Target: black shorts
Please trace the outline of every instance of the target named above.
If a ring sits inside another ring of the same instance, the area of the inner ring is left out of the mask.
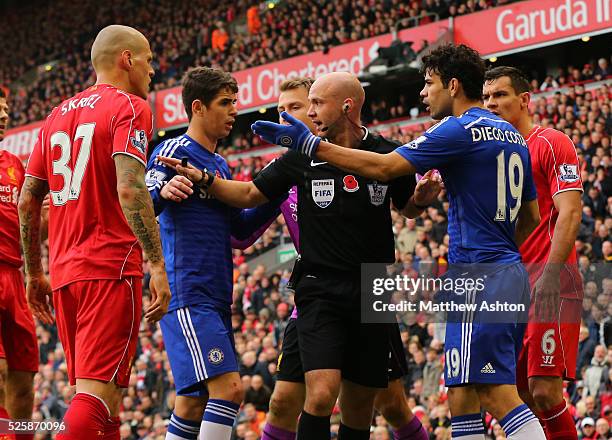
[[[305,382],[303,370],[300,355],[296,319],[292,317],[286,326],[283,337],[282,350],[279,356],[277,367],[277,380],[290,382],[301,383]],[[404,350],[399,330],[399,326],[390,329],[389,336],[390,351],[389,355],[388,376],[389,381],[400,379],[407,374],[408,367]]]
[[[304,383],[304,373],[300,356],[296,320],[295,318],[291,318],[286,327],[284,333],[282,345],[282,350],[279,356],[277,367],[277,380],[291,382]]]
[[[304,276],[297,282],[295,299],[299,314],[297,319],[298,343],[304,372],[321,369],[337,369],[342,370],[342,378],[366,387],[386,388],[388,384],[389,362],[389,335],[392,327],[398,324],[362,324],[360,311],[361,301],[361,286],[360,273],[352,275],[304,271]]]

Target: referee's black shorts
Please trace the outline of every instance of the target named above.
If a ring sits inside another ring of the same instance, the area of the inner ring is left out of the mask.
[[[300,354],[296,318],[291,318],[286,327],[284,333],[281,352],[279,356],[277,368],[277,380],[298,383],[304,383],[305,381]],[[390,348],[388,370],[388,380],[391,381],[399,379],[406,375],[408,370],[406,358],[399,330],[399,326],[392,326],[389,333],[389,340]]]
[[[338,369],[342,371],[342,378],[366,387],[386,388],[388,384],[390,346],[388,342],[393,327],[398,324],[362,324],[360,311],[361,303],[361,282],[359,273],[336,273],[328,271],[313,271],[306,270],[297,285],[295,299],[299,315],[296,321],[300,354],[304,372],[321,369]]]

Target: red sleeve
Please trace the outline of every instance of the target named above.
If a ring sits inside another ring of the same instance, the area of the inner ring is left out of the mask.
[[[139,161],[146,167],[146,156],[148,144],[152,136],[152,112],[147,102],[141,98],[119,91],[120,96],[118,100],[118,105],[119,111],[117,115],[114,124],[111,128],[113,149],[112,156],[116,154],[125,154],[133,157]]]
[[[19,173],[19,179],[18,184],[19,182],[19,188],[21,189],[25,180],[25,170],[22,161],[16,156],[14,156],[14,160],[15,166]]]
[[[539,136],[542,140],[547,148],[543,148],[543,157],[542,164],[544,173],[547,177],[551,197],[553,197],[558,193],[569,190],[578,190],[582,192],[583,188],[580,173],[580,167],[574,144],[565,134],[550,129],[545,131]]]
[[[43,149],[44,147],[44,137],[46,125],[45,123],[39,132],[32,151],[28,160],[26,172],[26,176],[31,176],[43,180],[47,180],[47,172]]]

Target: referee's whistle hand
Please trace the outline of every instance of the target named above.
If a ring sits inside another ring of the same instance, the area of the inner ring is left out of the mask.
[[[181,175],[175,175],[168,183],[163,186],[160,192],[161,197],[165,199],[180,203],[183,200],[187,199],[193,192],[192,188],[193,184],[188,178]]]

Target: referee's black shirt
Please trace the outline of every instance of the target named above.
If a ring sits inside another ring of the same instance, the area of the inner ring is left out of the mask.
[[[272,200],[285,193],[295,184],[298,189],[298,219],[301,257],[306,266],[345,271],[359,271],[361,263],[394,263],[394,244],[390,208],[390,200],[397,209],[402,209],[414,192],[416,181],[414,176],[403,176],[386,183],[382,183],[343,171],[335,167],[294,151],[288,151],[260,172],[253,183],[268,199]],[[371,133],[367,131],[358,149],[381,153],[390,153],[400,144]]]

